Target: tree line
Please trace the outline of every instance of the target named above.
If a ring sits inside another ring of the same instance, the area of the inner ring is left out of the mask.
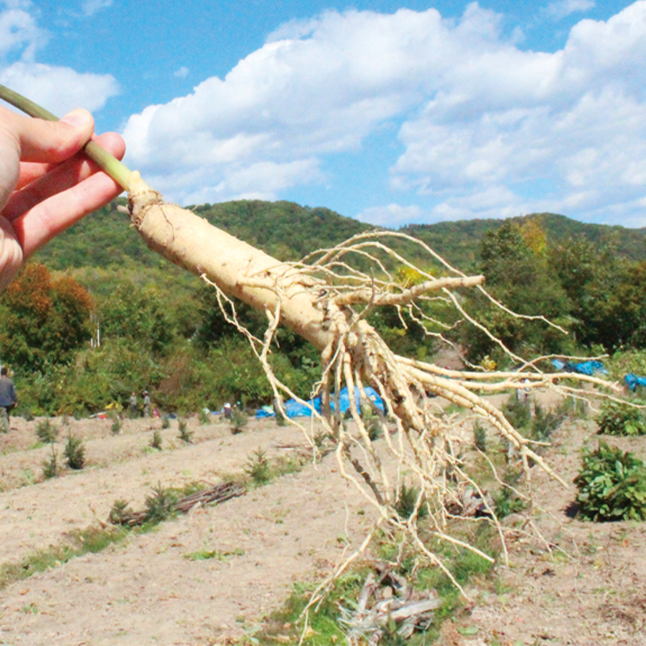
[[[20,404],[26,414],[91,414],[111,404],[124,404],[132,391],[150,390],[154,404],[166,411],[191,412],[202,408],[217,409],[227,400],[253,406],[271,401],[272,392],[247,341],[224,318],[212,288],[148,251],[113,205],[79,223],[29,264],[0,300],[0,359],[14,370],[21,393]],[[638,246],[633,242],[628,255],[620,233],[609,231],[595,239],[588,233],[553,239],[539,216],[497,222],[480,236],[477,250],[462,268],[469,273],[484,273],[488,292],[516,313],[529,316],[543,315],[569,332],[565,334],[542,321],[517,319],[494,306],[484,294],[472,290],[463,294],[463,308],[490,328],[512,351],[525,355],[578,353],[646,346],[645,310],[643,289],[646,260],[634,258]],[[201,214],[239,236],[241,229],[269,253],[294,260],[319,247],[328,247],[368,227],[324,209],[310,209],[289,203],[242,202],[196,207]],[[297,395],[307,398],[320,375],[317,351],[287,329],[279,332],[271,358],[275,372]],[[391,307],[372,314],[370,319],[395,351],[427,360],[438,350],[438,342],[426,333],[419,320]],[[505,363],[500,349],[487,335],[465,324],[439,300],[424,305],[431,316],[448,320],[452,327],[443,335],[458,345],[469,360],[478,364],[487,357]],[[240,322],[261,337],[266,321],[242,304],[237,311]],[[417,278],[401,266],[394,276],[406,284]],[[415,256],[415,246],[401,242],[403,252]],[[425,270],[440,276],[442,267],[427,265]],[[444,241],[446,246],[456,245],[453,238]]]

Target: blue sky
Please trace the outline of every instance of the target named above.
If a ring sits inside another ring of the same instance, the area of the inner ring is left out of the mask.
[[[585,221],[639,227],[646,225],[646,2],[575,0],[450,2],[446,0],[382,0],[347,2],[335,0],[158,1],[92,0],[44,1],[0,0],[0,81],[60,114],[79,105],[94,111],[98,130],[121,131],[128,146],[126,162],[167,198],[185,205],[239,199],[285,199],[311,206],[325,206],[351,217],[386,226],[472,218],[507,217],[548,210]]]

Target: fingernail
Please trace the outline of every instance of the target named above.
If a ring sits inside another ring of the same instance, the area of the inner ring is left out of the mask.
[[[75,109],[64,116],[59,120],[77,128],[85,127],[92,121],[92,117],[89,112],[83,109]]]

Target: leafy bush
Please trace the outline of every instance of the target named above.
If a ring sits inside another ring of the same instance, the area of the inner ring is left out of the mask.
[[[579,514],[582,519],[598,522],[626,520],[646,520],[646,464],[632,454],[600,441],[598,449],[583,453],[581,472],[573,479],[578,489],[576,501],[579,506]]]
[[[170,426],[170,420],[168,414],[166,414],[166,413],[162,415],[161,428],[164,429],[168,429]]]
[[[623,403],[611,401],[605,401],[596,419],[599,426],[599,433],[604,434],[622,436],[634,436],[646,434],[646,417],[642,409],[636,408],[627,403]]]
[[[47,444],[51,444],[55,442],[57,438],[58,433],[58,429],[54,426],[49,418],[41,421],[36,425],[36,435],[40,441]]]
[[[64,451],[67,466],[71,469],[76,470],[80,470],[84,468],[85,464],[85,448],[82,440],[70,434],[67,439]]]

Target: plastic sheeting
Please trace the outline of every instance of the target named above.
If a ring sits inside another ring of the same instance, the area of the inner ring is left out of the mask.
[[[646,378],[642,377],[632,374],[627,374],[624,379],[628,387],[631,391],[635,391],[638,386],[646,387]]]
[[[608,372],[602,362],[594,360],[580,363],[564,362],[557,359],[552,359],[552,365],[559,371],[572,372],[592,376],[596,373],[606,374],[607,376]]]
[[[284,403],[286,413],[289,418],[298,417],[311,417],[314,412],[321,413],[321,398],[317,397],[306,402],[301,402],[294,399],[290,399]],[[380,410],[384,411],[384,405],[382,399],[374,389],[367,386],[364,390],[367,396]],[[350,396],[346,387],[340,393],[339,398],[340,412],[345,413],[350,406]],[[268,407],[264,407],[256,412],[256,417],[260,418],[274,416],[274,412],[268,412]],[[360,400],[360,393],[359,388],[355,385],[355,398],[358,403]],[[331,400],[332,409],[335,409],[335,399],[332,395]]]

